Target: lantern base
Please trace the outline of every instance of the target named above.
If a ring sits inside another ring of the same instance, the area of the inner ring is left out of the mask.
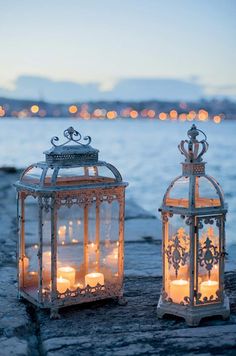
[[[226,296],[224,296],[224,303],[214,303],[205,305],[193,306],[182,305],[163,301],[162,297],[161,295],[157,307],[157,314],[158,318],[161,318],[165,315],[173,315],[184,318],[188,326],[198,326],[200,322],[203,318],[214,316],[221,316],[224,320],[228,319],[230,315],[229,298]]]

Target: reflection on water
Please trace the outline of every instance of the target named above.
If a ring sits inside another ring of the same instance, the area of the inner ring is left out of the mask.
[[[51,147],[50,138],[55,135],[62,137],[62,131],[72,125],[83,135],[92,135],[92,146],[100,149],[100,159],[108,161],[118,167],[122,174],[124,179],[130,183],[127,192],[127,197],[135,199],[139,204],[148,210],[156,213],[161,203],[162,197],[170,181],[181,172],[180,163],[183,159],[178,150],[177,146],[181,139],[187,138],[186,133],[192,123],[186,122],[162,122],[154,120],[142,120],[132,121],[128,120],[104,121],[87,121],[75,119],[35,119],[28,120],[2,119],[0,123],[0,145],[1,149],[0,166],[6,165],[21,168],[44,158],[42,152]],[[236,187],[235,182],[236,178],[235,163],[236,142],[235,138],[236,122],[224,122],[219,125],[209,122],[196,123],[199,128],[206,132],[210,146],[205,158],[208,163],[206,167],[207,173],[215,177],[221,184],[225,192],[225,196],[229,204],[229,212],[227,222],[227,240],[236,243],[236,235],[234,234],[233,221],[236,221]]]

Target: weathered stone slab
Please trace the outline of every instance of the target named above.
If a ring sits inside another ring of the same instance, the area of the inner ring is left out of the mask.
[[[20,339],[16,337],[7,338],[5,337],[1,337],[0,340],[0,356],[25,356],[30,355],[30,350],[28,349],[28,345],[27,341]]]

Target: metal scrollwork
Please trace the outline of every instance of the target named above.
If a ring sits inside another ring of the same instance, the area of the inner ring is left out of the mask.
[[[80,142],[82,138],[81,134],[72,127],[69,127],[69,128],[65,130],[63,134],[66,139],[67,137],[67,141],[65,143],[57,145],[55,142],[59,141],[59,138],[56,136],[52,137],[51,142],[51,144],[55,147],[62,147],[64,146],[71,141],[76,143],[82,146],[88,146],[91,142],[91,138],[90,136],[86,136],[83,138],[85,141],[89,141],[85,144],[84,144]]]
[[[186,252],[186,248],[181,245],[180,241],[180,237],[184,239],[187,239],[187,235],[184,233],[184,229],[179,229],[177,233],[173,238],[173,242],[172,243],[168,245],[167,249],[165,250],[166,256],[167,254],[168,263],[172,265],[175,270],[176,278],[178,275],[178,271],[181,265],[184,266],[186,263],[189,256],[189,252]]]
[[[213,267],[213,265],[218,263],[220,256],[219,252],[216,246],[212,244],[212,240],[207,236],[206,240],[205,241],[201,247],[199,249],[199,253],[198,257],[199,263],[201,267],[205,267],[209,274],[209,278],[210,277],[210,273]]]

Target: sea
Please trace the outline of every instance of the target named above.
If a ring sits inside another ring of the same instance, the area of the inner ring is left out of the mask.
[[[34,118],[26,119],[2,118],[0,122],[0,166],[12,166],[22,169],[33,163],[44,160],[43,152],[51,147],[50,139],[54,136],[60,137],[60,142],[64,143],[63,131],[72,125],[83,136],[89,135],[92,139],[91,145],[100,151],[99,158],[115,165],[121,173],[124,181],[129,183],[127,190],[127,198],[131,199],[150,212],[159,215],[158,211],[165,191],[172,179],[181,174],[181,163],[184,158],[177,149],[180,141],[187,138],[187,133],[193,122],[184,122],[136,119],[96,120],[90,120],[59,118]],[[236,244],[236,192],[236,122],[223,121],[219,125],[212,122],[195,122],[198,128],[205,132],[207,136],[209,148],[203,159],[207,162],[206,172],[217,179],[222,186],[225,193],[225,198],[229,206],[229,210],[227,218],[227,241],[231,244]]]

